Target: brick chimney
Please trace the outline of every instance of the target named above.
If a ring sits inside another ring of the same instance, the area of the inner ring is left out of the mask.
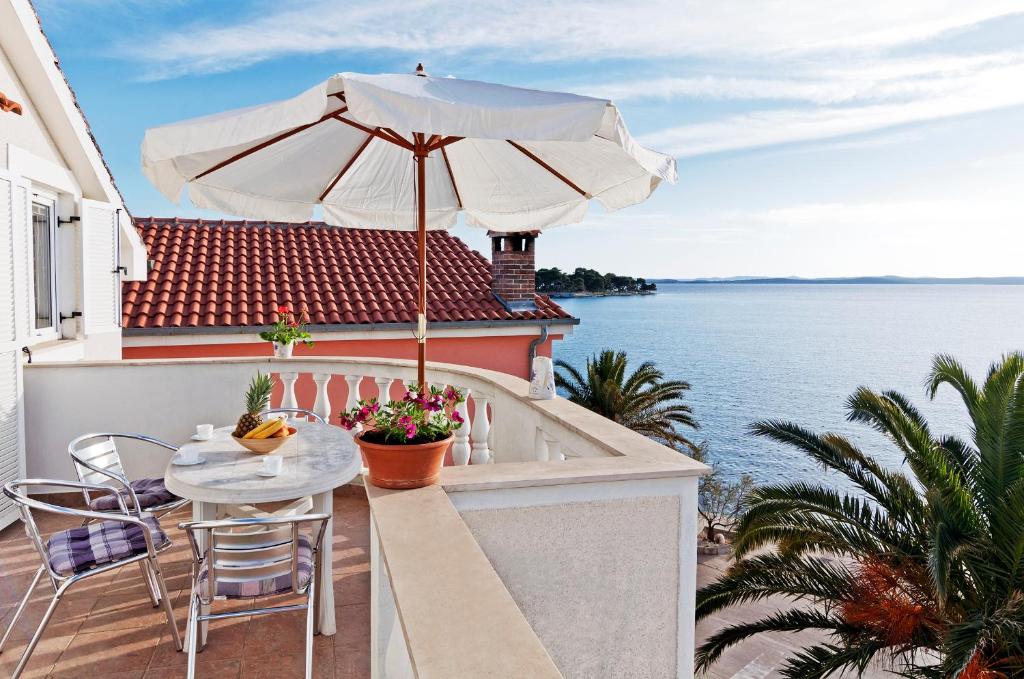
[[[492,242],[492,291],[505,306],[512,310],[536,310],[535,297],[536,288],[535,273],[535,241],[538,231],[509,233],[487,232]]]

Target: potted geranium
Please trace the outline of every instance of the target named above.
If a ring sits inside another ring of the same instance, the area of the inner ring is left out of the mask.
[[[300,341],[307,346],[312,346],[311,334],[307,331],[308,319],[307,312],[303,310],[300,317],[295,317],[287,306],[280,306],[277,310],[277,321],[270,329],[259,334],[261,338],[272,343],[275,356],[279,358],[291,358],[295,342]]]
[[[463,418],[455,408],[466,400],[464,393],[455,387],[421,389],[416,385],[411,385],[402,400],[381,404],[376,398],[359,401],[357,406],[340,415],[341,425],[350,431],[360,425],[364,429],[355,438],[365,458],[369,471],[369,481],[378,487],[405,489],[431,485],[437,481],[445,454],[453,438],[453,432],[463,426]]]

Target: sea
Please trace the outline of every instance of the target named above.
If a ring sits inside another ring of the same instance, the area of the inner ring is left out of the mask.
[[[771,418],[791,421],[818,432],[843,433],[884,464],[898,469],[905,463],[897,448],[864,425],[847,422],[846,400],[858,386],[903,392],[926,415],[934,432],[971,436],[963,404],[948,386],[929,400],[924,386],[934,355],[945,352],[957,357],[981,382],[990,364],[1008,351],[1024,351],[1024,285],[874,284],[701,284],[665,283],[655,295],[559,299],[558,303],[581,320],[571,336],[555,344],[555,358],[582,367],[587,357],[605,348],[626,352],[632,365],[652,360],[667,378],[684,380],[692,384],[686,400],[692,407],[701,429],[684,431],[692,440],[708,442],[710,459],[721,475],[732,480],[749,473],[760,484],[792,481],[823,482],[849,491],[850,483],[827,473],[800,451],[750,435],[750,423]]]

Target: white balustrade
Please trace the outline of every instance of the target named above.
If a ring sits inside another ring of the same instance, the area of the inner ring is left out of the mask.
[[[470,389],[465,389],[464,394],[466,399],[454,409],[461,417],[463,421],[463,425],[454,431],[454,441],[452,445],[452,460],[455,465],[464,465],[469,464],[471,452],[470,441],[470,418],[468,404],[470,393]]]
[[[295,391],[295,384],[298,378],[298,372],[281,372],[280,377],[284,387],[284,392],[281,404],[282,408],[294,408],[298,407]]]
[[[491,401],[491,397],[477,393],[473,398],[475,409],[471,427],[471,455],[470,459],[472,464],[485,464],[491,461],[491,450],[489,444],[491,429],[488,417],[488,407]]]
[[[486,372],[463,367],[439,368],[430,371],[428,384],[435,387],[458,386],[470,400],[456,408],[466,423],[453,433],[452,461],[458,465],[530,461],[558,462],[566,459],[631,455],[633,446],[655,456],[659,452],[652,442],[639,436],[627,446],[609,444],[587,431],[596,415],[565,403],[552,410],[550,402],[532,401],[508,387],[506,381],[492,381]],[[157,374],[168,386],[165,391],[123,407],[125,424],[174,441],[183,437],[181,422],[207,421],[230,422],[237,418],[237,400],[217,385],[247,382],[255,368],[267,366],[267,359],[188,360],[140,366],[136,361],[97,365],[89,362],[63,367],[60,372],[82,389],[118,387],[128,393],[139,379],[153,379],[148,375]],[[402,383],[413,380],[414,368],[406,362],[391,363],[377,359],[292,359],[286,363],[271,359],[268,366],[284,387],[279,406],[308,408],[324,418],[338,412],[343,400],[346,410],[357,406],[364,381],[374,380],[377,390],[367,390],[387,398],[396,380]],[[38,385],[35,393],[46,395],[47,402],[62,403],[66,393],[47,380],[57,372],[40,366],[29,373]],[[64,459],[49,460],[47,452],[38,452],[41,461],[29,467],[39,475],[58,476]],[[104,411],[99,405],[82,402],[75,407],[86,409],[81,417],[102,420]],[[58,448],[57,435],[71,438],[79,433],[68,427],[40,440]],[[346,398],[330,391],[342,378],[348,387]],[[172,425],[152,416],[152,412],[173,412]],[[153,468],[140,467],[151,477],[163,471],[154,464]],[[32,443],[32,450],[49,450],[40,444]]]
[[[331,373],[314,373],[313,378],[317,389],[315,402],[313,408],[314,412],[329,422],[331,418],[331,405],[328,392],[328,385],[332,377]]]

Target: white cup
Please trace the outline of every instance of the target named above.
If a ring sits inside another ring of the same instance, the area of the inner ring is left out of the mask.
[[[197,438],[204,439],[209,439],[213,437],[214,430],[214,426],[211,424],[200,424],[196,426],[196,434]]]
[[[188,445],[181,448],[178,454],[181,462],[188,464],[195,463],[198,459],[198,454],[199,452],[197,447],[193,445]]]
[[[268,474],[278,475],[281,471],[283,466],[283,459],[281,455],[273,454],[263,456],[263,471]]]

